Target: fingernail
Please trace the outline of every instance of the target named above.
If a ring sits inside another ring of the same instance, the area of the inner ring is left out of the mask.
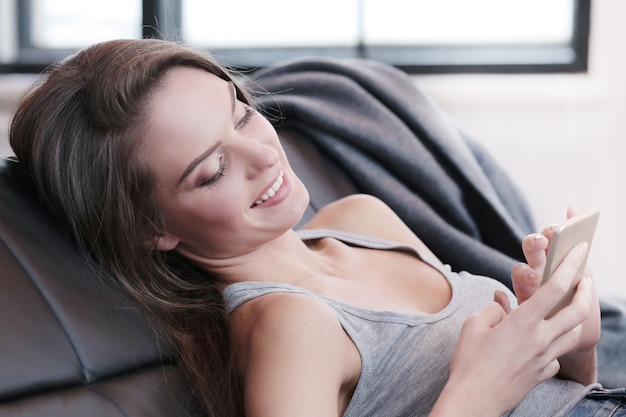
[[[540,241],[546,239],[546,238],[543,234],[539,233],[537,233],[532,236],[532,241],[535,243]]]

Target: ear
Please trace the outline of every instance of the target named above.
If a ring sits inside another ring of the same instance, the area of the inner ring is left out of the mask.
[[[167,233],[163,233],[158,235],[151,241],[146,243],[146,247],[152,250],[164,251],[168,251],[172,250],[179,244],[180,240],[172,235]]]

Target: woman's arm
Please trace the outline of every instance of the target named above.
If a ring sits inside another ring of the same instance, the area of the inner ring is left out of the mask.
[[[355,386],[359,376],[360,360],[358,353],[332,312],[318,301],[304,295],[290,294],[271,294],[244,304],[233,313],[233,331],[236,357],[244,387],[244,406],[247,417],[337,417],[343,413],[351,394],[351,381]]]

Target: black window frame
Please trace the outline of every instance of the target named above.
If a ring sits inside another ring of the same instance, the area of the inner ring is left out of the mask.
[[[591,0],[576,0],[574,13],[573,28],[574,37],[568,45],[557,44],[551,45],[490,45],[486,44],[474,46],[462,45],[428,46],[370,46],[359,43],[351,47],[259,48],[218,49],[213,51],[225,60],[227,64],[237,69],[252,70],[285,59],[301,56],[358,57],[386,62],[412,74],[489,73],[560,73],[586,72],[588,68],[589,42],[591,15]],[[55,61],[75,52],[75,50],[34,48],[30,36],[30,19],[31,5],[29,0],[21,0],[17,2],[18,26],[18,52],[16,61],[12,63],[0,63],[0,73],[38,73]],[[181,33],[179,29],[182,25],[182,0],[142,0],[142,37],[150,38],[178,39]]]

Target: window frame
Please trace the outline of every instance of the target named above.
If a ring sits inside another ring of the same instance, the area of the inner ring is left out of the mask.
[[[586,72],[588,68],[589,42],[591,15],[591,0],[575,0],[573,27],[574,36],[569,45],[490,45],[486,44],[474,46],[462,45],[428,46],[368,46],[361,44],[348,47],[258,48],[238,48],[213,50],[226,64],[241,70],[254,70],[279,61],[300,56],[355,57],[383,61],[411,74],[482,73],[555,73]],[[29,0],[16,1],[18,50],[16,60],[11,63],[0,63],[0,73],[39,73],[50,64],[76,51],[68,49],[45,49],[33,47],[30,37],[30,23],[31,5]],[[182,0],[142,0],[142,37],[149,38],[178,39],[182,22]]]

